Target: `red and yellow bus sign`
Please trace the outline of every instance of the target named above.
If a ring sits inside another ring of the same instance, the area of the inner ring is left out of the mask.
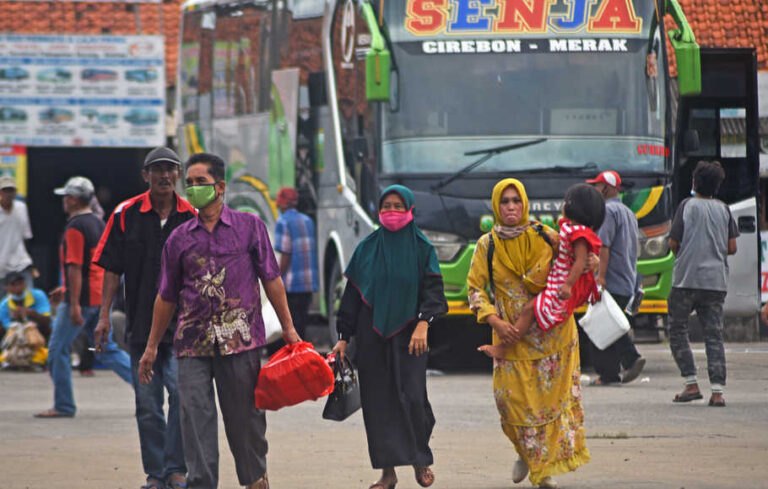
[[[588,33],[593,34],[640,34],[644,20],[637,16],[632,0],[563,0],[568,9],[552,10],[558,0],[408,0],[405,24],[405,29],[415,36],[456,35],[562,34]]]

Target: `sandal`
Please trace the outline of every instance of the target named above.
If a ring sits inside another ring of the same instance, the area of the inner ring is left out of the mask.
[[[156,479],[151,479],[153,480],[148,480],[146,484],[140,487],[142,488],[139,489],[165,489],[165,486],[166,487],[164,483]]]
[[[167,485],[169,489],[185,489],[187,488],[187,484],[186,482],[176,481],[169,481]]]
[[[395,486],[397,482],[396,480],[395,482],[389,485],[390,486],[386,486],[381,482],[377,482],[370,486],[369,489],[395,489]]]
[[[682,393],[676,394],[674,398],[673,397],[673,402],[678,403],[685,403],[690,401],[703,399],[701,392],[696,392],[694,393]]]
[[[414,466],[415,477],[418,484],[422,487],[427,487],[431,486],[434,482],[435,478],[434,474],[430,467],[424,466]]]
[[[710,398],[709,403],[708,401],[708,406],[713,407],[726,407],[726,404],[724,399],[723,399],[719,401],[715,401],[714,399]]]
[[[263,476],[255,482],[247,486],[247,489],[269,489],[269,483],[266,474]]]
[[[36,418],[71,418],[75,416],[74,413],[65,413],[58,411],[55,409],[49,409],[49,410],[34,414],[33,416]]]

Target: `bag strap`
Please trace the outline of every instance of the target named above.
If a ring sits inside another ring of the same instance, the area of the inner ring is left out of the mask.
[[[544,231],[543,226],[541,223],[534,221],[533,226],[533,228],[542,239],[551,247],[552,247],[552,242],[549,237],[547,233]]]
[[[492,263],[495,250],[495,244],[492,233],[488,233],[489,240],[487,250],[487,264],[489,280],[489,294],[491,302],[495,304],[495,288],[493,276],[493,268]]]

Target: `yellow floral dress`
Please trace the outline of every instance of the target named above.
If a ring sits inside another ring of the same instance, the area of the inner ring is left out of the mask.
[[[523,339],[510,348],[504,360],[494,360],[493,381],[494,393],[503,431],[513,443],[517,452],[526,462],[530,470],[530,482],[537,486],[545,477],[570,472],[591,460],[585,441],[584,418],[581,401],[579,344],[575,322],[572,315],[567,321],[547,332],[534,325]],[[524,305],[534,297],[524,286],[522,279],[494,258],[493,265],[496,305],[491,302],[486,290],[489,281],[487,262],[489,233],[479,238],[473,257],[468,278],[469,303],[480,323],[487,323],[486,317],[495,313],[514,324]],[[553,243],[557,242],[557,233],[547,228]],[[501,343],[494,330],[493,345]],[[546,242],[539,238],[543,247],[547,246]]]

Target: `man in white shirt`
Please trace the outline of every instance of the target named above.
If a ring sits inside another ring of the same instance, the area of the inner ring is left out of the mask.
[[[24,275],[29,287],[33,286],[33,271],[32,260],[25,247],[24,241],[32,238],[30,223],[26,203],[16,199],[16,181],[11,175],[1,175],[0,180],[0,288],[4,288],[6,277],[13,272],[20,272]]]

